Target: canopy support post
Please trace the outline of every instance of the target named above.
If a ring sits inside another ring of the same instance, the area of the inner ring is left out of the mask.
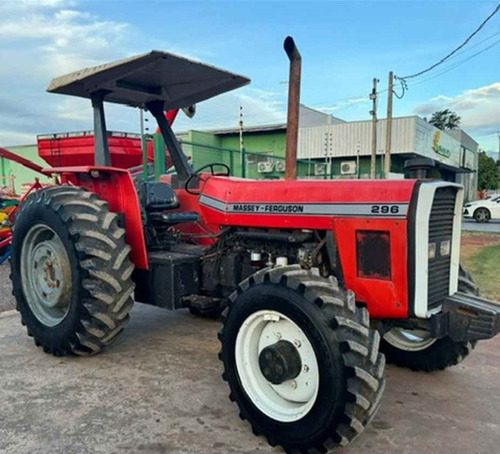
[[[172,162],[176,170],[179,182],[185,182],[188,178],[188,177],[194,173],[190,166],[186,157],[171,127],[164,114],[164,101],[153,101],[145,104],[147,108],[156,119],[164,140],[168,148]]]
[[[98,90],[90,94],[93,111],[94,127],[94,161],[96,166],[100,166],[111,167],[111,161],[108,143],[107,129],[106,126],[104,108],[104,98],[110,92],[107,90]]]

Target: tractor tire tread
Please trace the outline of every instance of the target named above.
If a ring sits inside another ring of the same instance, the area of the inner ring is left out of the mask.
[[[42,203],[53,209],[66,226],[77,257],[77,264],[81,277],[79,284],[82,310],[80,320],[71,336],[63,341],[57,347],[43,345],[43,341],[34,335],[35,344],[41,347],[48,353],[58,356],[70,354],[83,355],[92,355],[97,353],[113,341],[124,328],[129,318],[128,314],[133,306],[133,294],[135,286],[131,279],[131,274],[134,268],[129,256],[131,249],[124,241],[124,231],[118,224],[118,215],[110,212],[108,204],[93,193],[77,187],[63,185],[46,188],[31,194],[20,209],[19,216],[31,206]],[[17,310],[21,312],[23,324],[27,324],[20,309],[23,297],[21,289],[17,287],[13,292],[17,302]],[[32,330],[28,328],[28,334],[33,335]]]
[[[299,264],[261,270],[241,283],[238,290],[229,297],[227,302],[228,306],[222,314],[223,325],[218,334],[222,347],[218,357],[223,358],[224,323],[239,294],[252,286],[265,282],[288,287],[301,293],[310,303],[319,306],[326,323],[331,330],[332,339],[340,345],[342,360],[347,378],[345,403],[342,416],[338,425],[326,430],[322,439],[313,446],[291,446],[284,442],[278,442],[272,434],[265,434],[270,445],[281,444],[286,452],[297,452],[308,454],[315,452],[325,452],[335,446],[342,446],[351,442],[361,433],[376,413],[385,387],[385,378],[384,374],[385,358],[378,350],[380,335],[376,330],[370,330],[367,309],[356,307],[354,293],[340,288],[336,280],[321,277],[317,271],[302,269]],[[239,405],[241,419],[249,420],[255,433],[261,435],[260,430],[254,425],[245,412],[244,406]],[[222,378],[227,381],[227,371],[224,371]]]
[[[391,345],[387,341],[382,340],[381,345],[381,349],[385,355],[388,362],[400,367],[405,367],[415,371],[432,372],[445,369],[449,367],[454,366],[462,362],[475,348],[476,342],[454,342],[448,337],[438,340],[426,350],[410,354]],[[480,291],[472,276],[461,263],[459,267],[458,287],[458,291],[477,296],[480,296]]]

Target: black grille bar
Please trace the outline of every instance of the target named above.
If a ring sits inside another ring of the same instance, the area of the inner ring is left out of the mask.
[[[443,301],[445,297],[449,296],[449,287],[451,260],[451,253],[453,229],[455,202],[457,195],[457,189],[452,187],[444,187],[442,188],[437,188],[435,194],[430,216],[429,227],[429,243],[435,243],[436,246],[435,257],[429,260],[428,265],[428,308],[432,309],[440,305]],[[440,251],[440,244],[447,241],[451,242],[449,254],[441,256]]]

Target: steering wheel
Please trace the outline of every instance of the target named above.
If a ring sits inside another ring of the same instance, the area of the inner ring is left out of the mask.
[[[214,168],[217,166],[222,167],[227,171],[224,173],[219,173],[219,175],[224,176],[230,176],[231,172],[230,167],[223,163],[211,163],[201,167],[188,177],[185,184],[185,190],[190,194],[194,195],[198,195],[202,192],[196,192],[189,190],[189,186],[191,182],[195,177],[199,177],[204,170],[209,169],[212,176],[216,175]],[[205,180],[199,179],[203,181],[207,181]]]

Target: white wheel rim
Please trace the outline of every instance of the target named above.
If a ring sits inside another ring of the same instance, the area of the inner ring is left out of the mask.
[[[437,341],[431,336],[430,332],[423,330],[407,330],[400,328],[393,328],[384,335],[384,339],[393,346],[401,350],[413,352],[422,351],[428,348]]]
[[[304,417],[312,408],[317,398],[319,386],[319,371],[317,359],[312,345],[301,328],[288,317],[276,311],[268,310],[261,310],[250,315],[241,326],[236,339],[235,352],[237,371],[243,388],[255,406],[268,417],[281,422],[294,422]],[[298,376],[291,380],[275,385],[266,380],[259,367],[259,354],[265,348],[281,340],[288,341],[296,347],[301,359],[302,367]]]
[[[64,245],[58,235],[49,227],[43,224],[37,224],[30,228],[23,241],[20,257],[20,267],[23,293],[32,312],[39,321],[46,326],[51,327],[55,326],[62,322],[69,311],[71,295],[71,268],[69,258]]]

